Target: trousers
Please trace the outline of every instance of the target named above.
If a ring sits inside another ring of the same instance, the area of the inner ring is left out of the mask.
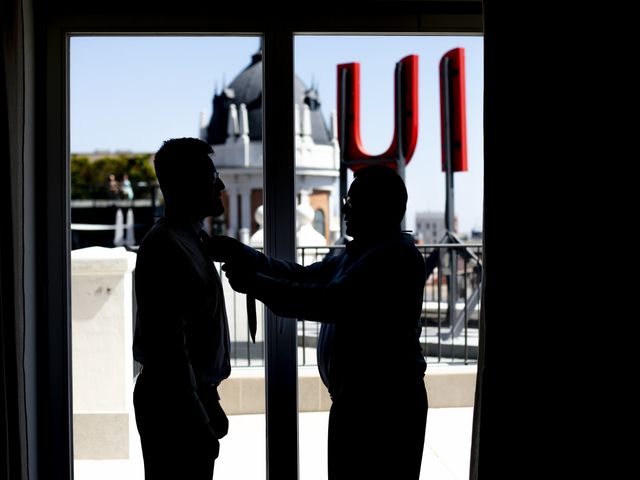
[[[419,480],[425,436],[428,402],[424,380],[420,379],[406,384],[395,385],[383,393],[365,390],[345,391],[332,401],[329,418],[328,445],[328,480],[369,479]]]
[[[196,480],[212,480],[213,476],[215,461],[219,453],[220,443],[210,425],[195,421],[189,416],[188,406],[170,394],[171,388],[164,384],[151,380],[142,373],[137,378],[134,390],[134,405],[136,424],[140,437],[144,463],[145,480],[183,479]]]

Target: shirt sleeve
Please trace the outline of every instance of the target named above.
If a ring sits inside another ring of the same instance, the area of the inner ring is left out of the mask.
[[[412,262],[416,258],[402,249],[381,249],[365,255],[354,262],[351,266],[336,273],[335,264],[324,265],[333,267],[334,276],[328,278],[324,275],[288,275],[281,275],[279,270],[265,269],[258,273],[253,284],[253,294],[276,314],[285,317],[295,317],[327,323],[338,323],[369,314],[377,316],[385,309],[392,309],[397,302],[410,295],[414,295],[415,288],[410,286],[415,277],[410,273],[416,269]],[[322,267],[317,265],[318,273],[322,273]],[[419,268],[425,269],[423,264]]]

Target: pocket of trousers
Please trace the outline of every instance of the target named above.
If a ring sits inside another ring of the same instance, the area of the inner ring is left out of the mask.
[[[199,391],[200,398],[203,404],[209,418],[209,425],[219,440],[228,434],[229,421],[226,415],[220,404],[217,389],[213,386],[210,387],[200,388]]]
[[[212,411],[208,412],[210,420],[211,427],[218,439],[220,439],[227,435],[229,426],[229,422],[227,417],[219,402],[220,401],[213,401],[211,407]]]
[[[205,446],[204,447],[208,454],[212,455],[212,458],[215,459],[219,456],[220,444],[218,439],[210,424],[203,424],[201,431],[203,436],[201,446]]]

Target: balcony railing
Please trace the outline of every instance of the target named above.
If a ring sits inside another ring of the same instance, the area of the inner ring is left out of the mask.
[[[478,362],[478,329],[480,310],[480,297],[482,254],[481,244],[432,244],[416,246],[426,260],[428,275],[423,292],[421,344],[427,363],[468,364]],[[220,267],[217,263],[225,295],[231,342],[231,362],[233,367],[264,366],[264,306],[257,301],[258,330],[255,344],[251,341],[247,325],[246,296],[233,291]],[[298,366],[317,365],[316,348],[321,324],[317,322],[298,320]],[[304,266],[321,260],[327,255],[337,255],[345,246],[297,247],[297,261]],[[452,251],[456,251],[456,286],[455,313],[449,314],[448,292],[452,281],[450,260]],[[136,317],[134,300],[134,323]]]
[[[435,244],[417,246],[431,268],[423,292],[422,327],[421,344],[428,363],[446,363],[463,364],[476,363],[478,352],[478,327],[480,308],[480,291],[482,250],[480,244]],[[257,306],[258,330],[255,345],[251,342],[248,331],[245,295],[232,290],[223,273],[221,277],[225,294],[230,329],[232,365],[237,367],[246,366],[262,366],[264,361],[264,307],[259,301]],[[298,320],[298,365],[316,365],[316,349],[320,326],[318,322]],[[306,265],[320,261],[327,255],[339,254],[344,246],[300,247],[296,251],[298,264]],[[456,285],[455,314],[449,315],[448,289],[452,281],[450,260],[452,251],[456,251]]]

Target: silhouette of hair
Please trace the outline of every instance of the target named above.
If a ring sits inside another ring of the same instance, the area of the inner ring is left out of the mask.
[[[401,177],[393,169],[383,165],[374,165],[356,170],[350,189],[351,200],[356,202],[366,208],[381,221],[396,224],[400,223],[405,214],[408,196],[405,184]]]
[[[186,137],[166,140],[155,155],[154,162],[157,177],[164,194],[177,195],[187,193],[193,181],[198,179],[202,174],[208,172],[210,161],[209,154],[213,153],[212,146],[199,139]]]

